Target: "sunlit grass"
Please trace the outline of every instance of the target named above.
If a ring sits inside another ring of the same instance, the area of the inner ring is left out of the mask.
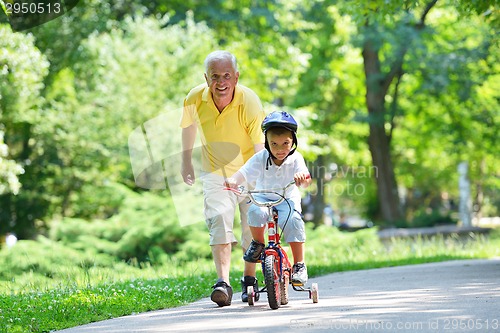
[[[211,260],[200,260],[193,262],[181,262],[168,259],[163,266],[153,266],[147,265],[137,266],[120,263],[111,268],[94,266],[89,262],[70,267],[60,267],[52,273],[53,277],[42,276],[33,272],[24,274],[11,280],[1,282],[0,306],[0,332],[44,332],[135,313],[178,306],[208,296],[216,278]],[[363,230],[353,233],[344,233],[334,229],[321,227],[315,230],[307,229],[308,237],[306,258],[310,277],[334,272],[460,259],[500,257],[500,239],[498,231],[489,236],[470,234],[466,240],[456,235],[448,237],[438,235],[428,238],[419,237],[415,239],[395,239],[385,243],[380,242],[374,230]],[[232,254],[231,282],[236,292],[239,291],[239,281],[243,271],[242,251],[236,248]]]

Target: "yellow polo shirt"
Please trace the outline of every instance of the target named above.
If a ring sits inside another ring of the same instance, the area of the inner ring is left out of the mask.
[[[184,101],[184,107],[180,127],[185,128],[196,123],[202,144],[202,165],[203,171],[214,173],[227,177],[232,176],[255,153],[253,145],[264,142],[264,137],[260,127],[265,116],[260,99],[251,89],[239,84],[235,87],[234,97],[231,103],[224,108],[220,114],[214,103],[211,92],[206,84],[201,84],[190,91]]]

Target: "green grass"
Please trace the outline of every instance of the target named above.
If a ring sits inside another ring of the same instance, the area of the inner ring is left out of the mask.
[[[65,274],[53,274],[48,277],[39,275],[34,272],[23,274],[8,281],[0,281],[0,333],[33,332],[47,332],[92,322],[131,314],[183,305],[207,296],[216,278],[211,260],[182,263],[167,259],[166,265],[135,267],[123,264],[117,265],[115,270],[104,267],[80,264],[77,268],[61,270]],[[457,236],[393,240],[387,244],[382,244],[378,239],[375,230],[363,230],[353,233],[343,233],[331,228],[308,229],[307,256],[308,269],[310,277],[334,272],[433,262],[449,260],[500,257],[500,233],[494,232],[489,237],[472,234],[465,240]],[[234,250],[232,259],[231,284],[238,290],[243,268],[240,250]]]
[[[7,312],[0,315],[1,321],[7,324],[1,332],[46,332],[52,330],[75,326],[80,324],[112,318],[129,314],[182,305],[196,300],[206,292],[206,284],[201,276],[192,276],[184,278],[162,278],[147,280],[133,280],[124,282],[104,284],[100,286],[90,287],[81,289],[71,288],[61,290],[55,289],[44,292],[21,294],[9,296],[1,296],[2,308]]]

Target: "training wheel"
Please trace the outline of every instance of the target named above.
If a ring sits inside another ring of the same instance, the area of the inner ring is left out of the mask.
[[[255,294],[253,286],[247,286],[248,304],[250,306],[254,306]]]
[[[319,297],[318,285],[317,283],[313,283],[311,287],[311,297],[313,301],[313,303],[318,303]]]

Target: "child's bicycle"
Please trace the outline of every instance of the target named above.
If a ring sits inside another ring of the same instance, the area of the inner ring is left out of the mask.
[[[285,191],[296,183],[293,181],[283,188],[264,190],[246,190],[242,185],[237,190],[230,188],[225,188],[232,191],[238,195],[248,195],[250,201],[256,205],[268,208],[269,216],[269,220],[267,221],[268,243],[261,255],[262,271],[266,285],[261,289],[254,290],[253,286],[247,286],[248,303],[252,307],[257,299],[256,294],[267,291],[268,300],[269,304],[272,309],[277,309],[282,305],[288,304],[288,285],[292,284],[294,291],[309,292],[309,298],[313,300],[313,303],[317,303],[319,298],[318,293],[318,287],[317,283],[312,283],[310,288],[306,288],[301,284],[291,283],[292,265],[291,265],[286,252],[281,246],[280,241],[281,236],[278,232],[278,212],[274,207],[285,200]],[[256,194],[274,194],[279,197],[277,200],[261,202],[253,196]]]

